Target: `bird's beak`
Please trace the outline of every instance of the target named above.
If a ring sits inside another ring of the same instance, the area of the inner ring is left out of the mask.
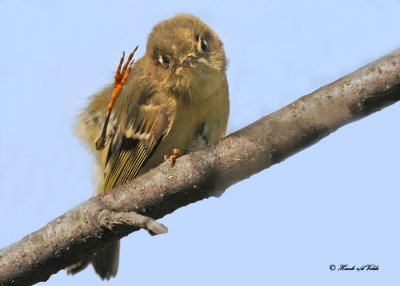
[[[196,62],[196,58],[193,56],[188,56],[182,61],[181,65],[182,63],[182,66],[191,67],[193,67],[194,63]]]

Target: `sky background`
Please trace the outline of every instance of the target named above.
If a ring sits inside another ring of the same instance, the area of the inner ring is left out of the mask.
[[[400,47],[400,1],[106,1],[0,1],[0,215],[2,219],[0,249],[18,240],[90,197],[92,193],[92,158],[72,133],[75,116],[86,103],[86,98],[113,80],[113,73],[123,50],[129,51],[139,44],[137,58],[143,54],[148,33],[156,23],[182,12],[195,14],[212,27],[223,41],[229,62],[228,75],[231,105],[228,133],[233,132],[309,93]],[[266,170],[230,188],[221,198],[204,200],[180,209],[160,220],[169,228],[169,234],[151,237],[143,230],[123,239],[119,272],[116,278],[103,284],[91,268],[71,278],[62,270],[47,281],[47,285],[317,285],[399,285],[400,256],[398,223],[400,215],[400,183],[399,178],[400,146],[399,123],[400,105],[396,104],[373,115],[344,127],[313,146]],[[329,271],[330,264],[379,265],[380,271],[348,272]]]

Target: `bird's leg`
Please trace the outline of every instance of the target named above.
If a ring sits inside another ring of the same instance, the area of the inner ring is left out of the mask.
[[[173,167],[177,158],[179,158],[181,155],[181,153],[179,149],[175,148],[174,147],[172,154],[173,155],[164,155],[164,161],[170,161],[171,165],[171,167]]]
[[[104,126],[103,127],[101,135],[95,143],[96,150],[103,150],[106,144],[107,130],[108,124],[111,114],[112,109],[123,87],[126,82],[131,71],[133,66],[133,57],[138,47],[137,45],[134,50],[129,56],[126,62],[122,68],[122,64],[124,63],[125,55],[124,51],[121,58],[115,74],[115,78],[114,87],[111,98],[107,106],[108,111],[107,114]]]

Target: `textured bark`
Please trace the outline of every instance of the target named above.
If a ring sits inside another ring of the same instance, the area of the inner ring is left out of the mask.
[[[48,279],[50,275],[77,261],[87,257],[110,241],[119,239],[142,227],[147,228],[150,232],[163,233],[167,229],[146,217],[157,219],[172,212],[176,209],[211,196],[219,196],[227,187],[287,158],[293,154],[315,143],[340,127],[346,124],[366,116],[400,100],[400,49],[377,61],[314,92],[238,131],[221,140],[214,145],[178,159],[176,165],[172,168],[166,163],[138,178],[103,195],[92,198],[54,220],[40,230],[28,235],[21,240],[0,251],[0,285],[28,285]]]

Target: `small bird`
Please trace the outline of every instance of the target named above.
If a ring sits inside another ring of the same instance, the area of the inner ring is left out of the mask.
[[[104,149],[96,148],[96,141],[100,136],[107,117],[107,104],[110,100],[114,85],[108,86],[90,98],[89,105],[78,115],[76,133],[88,146],[96,157],[95,174],[96,194],[101,194],[129,181],[163,162],[165,154],[170,154],[172,150],[177,149],[183,154],[196,150],[216,141],[224,135],[226,130],[229,110],[228,86],[226,76],[227,62],[222,42],[214,31],[198,18],[188,14],[180,14],[172,18],[161,22],[155,26],[149,36],[145,54],[132,66],[132,70],[115,104],[108,122],[108,128]],[[109,244],[103,249],[94,254],[90,259],[82,261],[67,268],[67,273],[74,274],[82,270],[91,263],[99,276],[103,279],[109,279],[117,274],[119,259],[119,241]]]

